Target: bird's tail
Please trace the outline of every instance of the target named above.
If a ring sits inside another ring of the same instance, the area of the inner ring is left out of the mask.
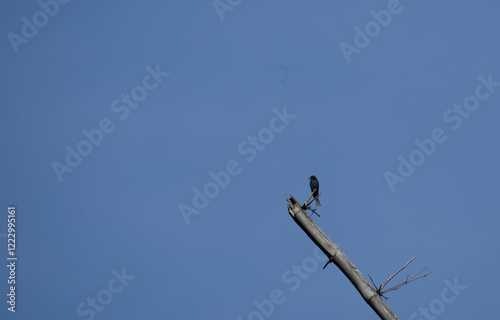
[[[321,204],[319,200],[319,197],[315,199],[315,202],[316,206],[321,206]]]

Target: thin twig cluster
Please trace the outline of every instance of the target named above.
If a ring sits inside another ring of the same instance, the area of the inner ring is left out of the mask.
[[[370,275],[369,276],[372,283],[376,292],[382,297],[385,299],[388,299],[382,294],[384,294],[391,291],[396,290],[407,284],[420,278],[425,277],[431,273],[433,272],[431,271],[422,275],[420,274],[423,272],[427,269],[427,267],[421,270],[421,271],[410,277],[409,274],[406,279],[406,280],[396,285],[385,290],[383,290],[384,288],[389,282],[392,279],[399,273],[404,269],[405,269],[407,265],[411,263],[416,257],[414,257],[401,268],[398,271],[388,278],[386,282],[378,287],[378,289]]]
[[[310,201],[309,200],[316,191],[316,189],[314,189],[311,194],[302,207],[304,210],[308,210],[308,209],[312,211],[312,212],[320,217],[320,214],[316,212],[316,209],[312,209],[310,206],[313,201],[321,195],[321,193],[320,193]]]

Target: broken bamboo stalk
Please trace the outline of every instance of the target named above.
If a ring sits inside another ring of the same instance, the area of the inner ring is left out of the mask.
[[[396,315],[382,299],[376,291],[371,286],[362,274],[339,248],[316,224],[294,197],[290,196],[288,204],[288,209],[289,213],[294,220],[317,246],[319,247],[328,258],[329,262],[333,262],[351,282],[361,295],[365,301],[377,314],[383,320],[400,320]]]

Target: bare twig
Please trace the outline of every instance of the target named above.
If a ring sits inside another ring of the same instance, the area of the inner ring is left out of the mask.
[[[378,293],[377,287],[370,275],[368,275],[373,285],[373,286],[377,291]]]
[[[308,209],[312,211],[312,212],[320,217],[321,215],[315,211],[317,210],[310,207],[310,205],[320,194],[312,200],[310,201],[312,202],[308,202],[309,200],[312,196],[316,190],[317,189],[314,189],[311,194],[302,207],[304,210],[308,210]]]
[[[307,206],[310,206],[312,202],[318,198],[321,194],[320,192],[316,197],[314,197],[308,204],[307,202]],[[316,190],[312,191],[315,192],[315,191]]]
[[[411,263],[416,257],[414,257],[401,268],[398,271],[388,278],[388,280],[378,288],[377,287],[371,277],[370,278],[374,287],[374,288],[379,295],[385,298],[383,294],[391,291],[396,290],[405,285],[420,278],[425,277],[431,273],[432,273],[432,271],[427,273],[423,275],[420,275],[421,273],[427,269],[428,268],[425,268],[419,272],[412,276],[407,276],[406,280],[386,290],[382,290],[391,280]]]
[[[433,272],[431,271],[423,275],[416,277],[418,275],[428,268],[425,268],[419,272],[411,277],[407,276],[407,279],[404,281],[388,289],[381,292],[381,294],[383,294],[391,291],[396,290],[405,285],[420,278],[425,277],[431,273]]]
[[[388,278],[388,279],[384,284],[380,286],[380,291],[382,291],[382,290],[389,281],[393,278],[400,272],[417,257],[415,256],[401,268],[398,271]]]
[[[326,263],[323,268],[324,270],[328,264],[333,262],[335,260],[333,260],[337,252],[335,252],[332,256]]]
[[[305,207],[308,207],[310,203],[308,203],[310,199],[313,195],[316,190],[315,188],[311,193],[311,194],[308,198],[304,204]]]
[[[321,215],[315,211],[317,210],[315,209],[313,209],[309,207],[310,210],[319,217],[321,217]]]

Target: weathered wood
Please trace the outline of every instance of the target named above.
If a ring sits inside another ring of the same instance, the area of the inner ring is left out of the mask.
[[[374,289],[370,285],[361,273],[330,238],[319,228],[294,197],[290,195],[288,206],[289,213],[295,221],[309,237],[342,272],[348,278],[371,308],[375,311],[380,318],[384,320],[399,320],[395,313],[391,310]]]

